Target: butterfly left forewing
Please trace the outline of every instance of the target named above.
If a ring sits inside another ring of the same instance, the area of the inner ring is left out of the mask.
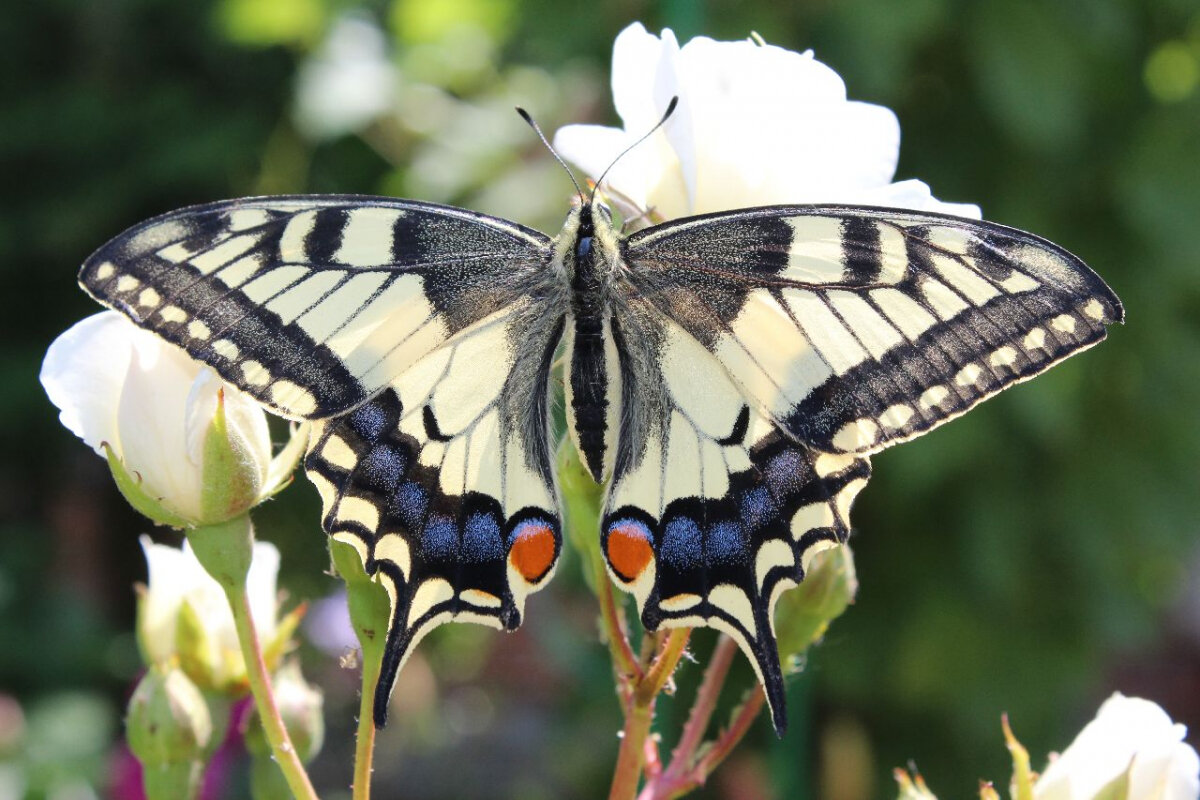
[[[324,526],[332,538],[355,547],[365,569],[386,590],[392,608],[384,660],[375,700],[375,721],[382,726],[395,676],[419,640],[432,629],[445,622],[472,622],[510,630],[520,625],[526,596],[547,584],[561,548],[558,502],[550,465],[547,416],[549,363],[561,333],[561,322],[546,317],[547,307],[527,300],[464,331],[456,340],[421,359],[375,398],[346,415],[318,423],[305,467],[324,500]]]
[[[533,292],[544,280],[550,242],[544,235],[505,220],[451,207],[389,198],[333,195],[250,198],[225,201],[178,210],[132,227],[96,251],[83,266],[79,281],[94,297],[214,368],[223,378],[286,417],[323,418],[343,413],[377,393],[402,371],[473,324]]]
[[[602,548],[610,574],[620,587],[634,594],[647,628],[712,626],[730,635],[748,656],[765,687],[777,729],[784,729],[784,685],[773,629],[773,606],[782,592],[802,580],[806,566],[818,550],[847,539],[850,503],[870,475],[866,458],[818,452],[783,435],[736,386],[719,362],[679,325],[635,298],[616,316],[623,341],[623,377],[635,388],[625,394],[622,435],[602,523]]]
[[[752,209],[680,220],[633,234],[625,247],[632,288],[703,343],[766,415],[797,439],[824,450],[869,453],[927,431],[1012,384],[1026,379],[1105,338],[1105,326],[1123,318],[1120,301],[1094,272],[1063,249],[1033,235],[992,223],[892,209],[799,206]]]

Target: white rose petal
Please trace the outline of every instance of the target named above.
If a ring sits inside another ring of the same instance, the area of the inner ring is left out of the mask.
[[[979,217],[977,206],[943,203],[933,198],[926,184],[914,180],[892,183],[899,151],[900,129],[894,113],[881,106],[848,100],[842,78],[808,52],[800,53],[752,41],[720,42],[700,36],[680,47],[669,29],[658,38],[636,23],[623,30],[614,44],[612,83],[615,106],[625,126],[621,129],[578,125],[564,127],[553,137],[556,149],[595,178],[658,121],[672,97],[680,98],[674,115],[664,128],[624,157],[611,170],[603,188],[639,209],[652,209],[662,218],[781,203],[844,203],[893,206]]]
[[[1125,697],[1117,692],[1102,705],[1093,721],[1088,723],[1068,748],[1046,768],[1035,785],[1035,797],[1039,800],[1092,800],[1105,787],[1129,770],[1128,800],[1195,800],[1200,794],[1200,761],[1195,750],[1183,741],[1186,734],[1185,726],[1173,722],[1163,709],[1151,701]]]

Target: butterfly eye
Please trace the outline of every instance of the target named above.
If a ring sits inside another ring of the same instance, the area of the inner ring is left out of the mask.
[[[512,565],[522,577],[531,584],[535,584],[545,577],[556,559],[557,543],[553,529],[547,521],[538,519],[523,521],[514,530],[509,558]]]
[[[653,559],[653,552],[650,542],[650,533],[646,525],[640,521],[626,519],[614,522],[608,529],[604,545],[609,563],[617,576],[627,583],[635,582]]]

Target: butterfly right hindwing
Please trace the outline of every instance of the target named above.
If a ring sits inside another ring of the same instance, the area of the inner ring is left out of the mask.
[[[780,594],[799,583],[812,556],[822,548],[844,542],[849,534],[849,507],[870,476],[867,458],[821,452],[790,439],[754,406],[715,358],[684,330],[645,302],[633,299],[618,317],[626,344],[624,378],[635,388],[626,394],[625,428],[601,525],[602,548],[610,573],[619,586],[635,595],[644,624],[650,628],[713,626],[731,636],[748,656],[765,688],[777,731],[785,730],[784,687],[774,632],[773,611]]]

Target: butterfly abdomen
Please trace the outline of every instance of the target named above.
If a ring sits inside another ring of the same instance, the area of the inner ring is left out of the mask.
[[[611,311],[606,296],[606,273],[612,269],[609,263],[614,250],[611,237],[595,235],[591,207],[585,205],[579,210],[578,225],[573,232],[571,245],[566,252],[571,261],[571,319],[567,341],[570,356],[567,391],[573,437],[585,464],[594,479],[599,483],[610,471],[616,440],[619,405],[619,368],[611,328]]]

